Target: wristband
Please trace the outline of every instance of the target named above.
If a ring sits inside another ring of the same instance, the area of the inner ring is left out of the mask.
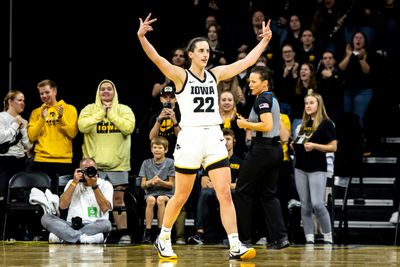
[[[158,116],[157,119],[157,121],[160,125],[162,122],[162,118],[161,120]]]
[[[94,190],[98,189],[99,185],[97,184],[93,186],[92,187],[93,191]]]
[[[77,185],[78,184],[74,181],[72,181],[70,185],[73,185],[71,186],[76,187]]]

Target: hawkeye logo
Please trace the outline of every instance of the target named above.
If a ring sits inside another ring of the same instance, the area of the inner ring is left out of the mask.
[[[102,133],[120,133],[120,130],[111,122],[101,122],[97,124],[96,132],[101,134]]]
[[[56,125],[58,121],[59,121],[56,113],[52,111],[48,114],[48,115],[45,120],[46,120],[46,124],[50,126],[51,125]]]
[[[164,119],[161,124],[159,128],[159,135],[164,137],[174,135],[175,133],[173,129],[173,123],[171,119]]]

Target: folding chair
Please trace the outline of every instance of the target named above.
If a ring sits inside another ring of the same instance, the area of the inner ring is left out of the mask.
[[[63,194],[65,187],[67,184],[69,180],[73,179],[73,175],[71,174],[66,174],[68,175],[63,175],[58,177],[58,195],[60,196]],[[60,213],[60,218],[64,219],[66,220],[68,213],[68,209],[59,209]]]
[[[72,174],[66,174],[68,175],[63,175],[58,177],[58,194],[61,195],[64,191],[64,189],[69,180],[70,180],[74,177],[73,176]]]
[[[6,240],[6,233],[8,220],[11,215],[21,215],[26,219],[22,222],[33,222],[35,217],[39,220],[39,226],[40,224],[40,218],[43,213],[43,208],[39,205],[31,205],[29,202],[30,191],[34,187],[43,191],[51,188],[51,179],[45,172],[22,171],[17,173],[12,176],[9,182],[4,219],[3,225],[2,240]]]

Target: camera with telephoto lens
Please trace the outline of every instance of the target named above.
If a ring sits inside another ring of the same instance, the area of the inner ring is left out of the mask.
[[[80,170],[78,171],[81,172],[86,176],[90,177],[91,178],[96,176],[97,174],[97,169],[95,167],[91,166]],[[87,179],[83,178],[79,181],[82,182],[86,182],[86,180]]]
[[[170,102],[163,102],[162,105],[163,103],[163,108],[172,108],[172,106]]]
[[[74,217],[72,217],[71,220],[71,226],[74,230],[78,230],[82,228],[83,227],[82,218],[78,216]]]

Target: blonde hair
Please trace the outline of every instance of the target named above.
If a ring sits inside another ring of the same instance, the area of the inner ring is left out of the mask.
[[[327,114],[323,99],[321,95],[317,93],[313,92],[311,92],[304,97],[304,100],[309,97],[314,97],[317,101],[318,104],[316,113],[314,118],[312,128],[317,128],[322,121],[327,119],[330,120],[329,116]],[[303,114],[301,128],[307,127],[306,126],[308,121],[311,120],[311,116],[307,114],[304,109]]]
[[[55,90],[57,89],[57,86],[55,82],[49,79],[47,79],[40,81],[37,85],[38,90],[41,87],[47,86],[47,85],[51,88]]]
[[[7,111],[9,108],[9,100],[13,100],[20,94],[24,94],[21,91],[17,90],[9,90],[3,101],[4,109],[4,111]]]

